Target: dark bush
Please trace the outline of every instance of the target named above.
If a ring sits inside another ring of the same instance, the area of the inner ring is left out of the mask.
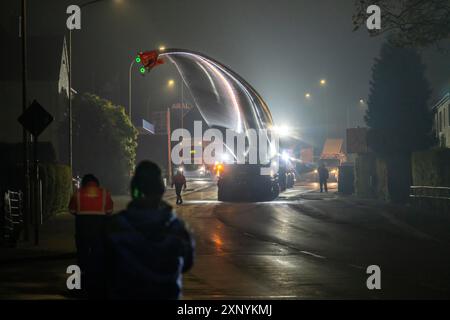
[[[410,175],[410,162],[409,158],[398,156],[392,156],[387,159],[379,158],[373,153],[358,155],[355,164],[355,191],[357,196],[368,198],[376,198],[384,201],[403,202],[407,201],[409,197]]]
[[[72,193],[70,168],[66,165],[52,164],[40,164],[40,177],[42,181],[43,216],[46,221],[47,219],[58,213],[67,211],[69,201]]]
[[[99,179],[101,184],[112,192],[118,194],[126,193],[129,183],[129,177],[134,168],[136,152],[138,132],[126,114],[124,107],[115,105],[111,102],[91,94],[84,94],[75,96],[73,107],[73,173],[81,176],[91,173],[96,175]],[[60,128],[62,138],[68,130],[67,123],[63,122]]]
[[[412,163],[413,185],[420,186],[450,187],[450,149],[442,148],[435,149],[413,153],[412,159]]]

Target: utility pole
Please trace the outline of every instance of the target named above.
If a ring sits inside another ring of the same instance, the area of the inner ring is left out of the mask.
[[[168,175],[168,179],[167,183],[168,185],[171,183],[172,173],[171,151],[171,113],[170,108],[171,107],[167,108],[166,118],[166,122],[168,141],[168,167],[167,171]]]
[[[69,138],[68,145],[69,165],[72,172],[72,177],[73,175],[73,124],[72,97],[72,30],[69,30],[69,34],[68,57],[69,71],[68,80],[69,92],[68,96],[69,102],[68,111],[69,125]]]
[[[350,112],[349,107],[347,104],[346,112],[347,128],[350,128]]]
[[[25,242],[29,240],[30,207],[30,184],[29,161],[29,147],[28,149],[29,135],[27,131],[24,127],[23,130],[22,136],[23,154],[23,169],[24,175],[23,179],[24,195],[24,236]],[[27,8],[26,0],[22,0],[21,25],[20,35],[22,39],[22,113],[27,109],[27,36],[27,14],[26,16]]]
[[[129,76],[128,93],[129,97],[128,102],[128,114],[129,116],[131,122],[132,120],[132,81],[132,69],[136,61],[133,59],[130,65],[129,70]]]

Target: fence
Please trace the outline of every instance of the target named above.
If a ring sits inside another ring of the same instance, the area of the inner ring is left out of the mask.
[[[433,211],[433,213],[441,213],[450,214],[450,187],[442,187],[420,186],[411,186],[410,198],[412,202],[420,207],[420,208]]]
[[[23,222],[23,195],[21,191],[17,192],[11,191],[10,190],[5,193],[4,198],[4,224],[3,241],[11,243],[15,243],[18,239]]]

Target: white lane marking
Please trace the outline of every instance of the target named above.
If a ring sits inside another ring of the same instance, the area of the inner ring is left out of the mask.
[[[315,257],[321,259],[327,259],[326,257],[316,254],[306,251],[300,251],[301,253]]]
[[[216,200],[185,200],[184,203],[187,204],[215,204],[222,203]]]
[[[350,267],[358,269],[364,270],[365,268],[361,266],[353,264],[349,264]]]

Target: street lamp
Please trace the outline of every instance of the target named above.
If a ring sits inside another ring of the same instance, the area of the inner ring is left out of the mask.
[[[348,105],[346,110],[347,112],[347,128],[351,127],[350,126],[350,110],[351,106]],[[359,107],[365,107],[366,105],[366,104],[365,100],[361,98],[359,101]],[[353,108],[354,107],[356,106],[352,104]]]
[[[328,139],[329,133],[329,115],[326,109],[326,108],[328,101],[326,93],[325,94],[325,99],[324,108],[325,112],[326,130],[326,135]],[[323,78],[319,82],[321,87],[326,87],[327,83],[327,80]]]
[[[142,57],[138,56],[136,58],[131,61],[129,68],[129,88],[128,95],[129,93],[128,108],[128,115],[130,119],[130,121],[132,121],[131,116],[132,118],[132,70],[135,63],[141,63],[141,58]],[[145,74],[146,71],[145,67],[142,66],[139,70],[141,74]]]
[[[189,109],[184,103],[184,86],[183,79],[181,79],[181,102],[180,106],[181,120],[181,129],[184,129],[184,118],[187,114],[184,113],[184,111],[185,107],[188,111],[189,113]],[[172,89],[175,85],[176,84],[175,80],[171,79],[170,79],[167,84],[168,88]]]
[[[132,92],[131,88],[132,84],[131,82],[132,78],[132,69],[133,67],[136,62],[139,63],[141,62],[141,58],[139,56],[137,57],[131,61],[129,68],[129,90],[128,94],[129,92],[128,114],[131,122],[131,115],[132,96],[131,92]]]
[[[310,99],[311,98],[311,94],[310,93],[306,93],[305,96],[306,99]]]

